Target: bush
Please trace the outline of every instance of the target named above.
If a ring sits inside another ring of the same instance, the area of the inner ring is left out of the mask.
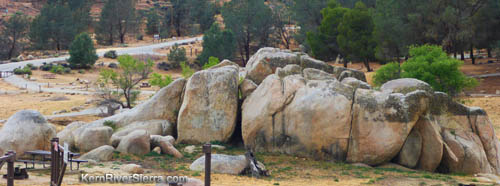
[[[186,63],[187,62],[183,62],[181,63],[180,64],[180,65],[182,69],[182,76],[187,79],[187,78],[191,77],[194,73],[195,71],[189,67]]]
[[[104,121],[103,125],[106,126],[107,126],[113,129],[113,131],[116,131],[117,127],[114,121],[109,120],[105,120],[107,121]]]
[[[401,65],[400,76],[397,76],[399,70],[393,63],[384,66],[376,72],[375,78],[376,84],[380,85],[394,78],[413,78],[421,80],[431,85],[434,90],[448,93],[449,95],[454,96],[461,92],[465,89],[477,86],[478,82],[473,78],[468,77],[461,72],[460,68],[463,62],[459,60],[451,58],[444,52],[440,46],[428,45],[424,45],[419,47],[411,47],[409,52],[410,56],[409,60]]]
[[[13,73],[17,75],[23,75],[25,74],[32,75],[32,73],[31,68],[30,68],[27,66],[23,67],[25,68],[18,68],[14,69]]]
[[[115,50],[111,50],[107,52],[104,54],[105,59],[106,58],[116,59],[118,56]]]
[[[51,73],[60,74],[70,73],[71,71],[71,69],[70,68],[66,68],[61,65],[52,65],[51,69],[50,70]]]
[[[77,71],[79,72],[77,73],[83,74],[86,72],[82,69],[81,69]]]
[[[213,56],[209,57],[208,63],[207,63],[203,65],[203,69],[207,69],[216,65],[219,63],[219,59],[215,57],[211,57]]]
[[[53,65],[51,64],[42,64],[44,65],[40,66],[40,69],[43,71],[50,71],[51,70]]]
[[[35,66],[34,65],[30,63],[26,65],[26,67],[32,70],[36,70],[39,68]]]
[[[373,82],[376,86],[380,86],[386,82],[392,80],[401,78],[400,73],[401,70],[400,67],[399,63],[393,62],[382,66],[381,68],[376,71],[376,73],[373,78]]]
[[[67,60],[70,64],[71,68],[77,68],[75,69],[85,68],[89,68],[93,66],[98,58],[93,42],[89,35],[86,33],[81,33],[83,34],[79,34],[71,44],[69,52],[71,57]]]
[[[183,62],[187,61],[186,52],[187,51],[183,48],[179,47],[179,45],[177,44],[175,44],[170,51],[170,52],[168,55],[168,59],[174,66],[178,65],[182,62]]]
[[[136,39],[140,41],[144,40],[143,39],[143,35],[141,34],[140,34],[136,36]]]
[[[153,86],[157,86],[161,88],[168,86],[172,81],[173,83],[173,78],[169,75],[162,76],[162,75],[157,73],[153,73],[151,79],[150,78],[149,83]]]

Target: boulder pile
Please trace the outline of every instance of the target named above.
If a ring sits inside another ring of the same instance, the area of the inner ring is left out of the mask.
[[[251,57],[245,69],[227,60],[214,67],[197,72],[187,80],[181,78],[162,89],[152,98],[130,110],[90,123],[73,123],[57,135],[80,151],[89,151],[99,147],[103,153],[114,148],[124,153],[144,154],[159,146],[156,151],[171,154],[177,157],[183,156],[174,146],[175,139],[166,136],[177,136],[177,143],[199,144],[212,141],[227,142],[234,140],[233,136],[241,136],[245,147],[257,152],[275,152],[326,160],[333,160],[375,166],[394,163],[408,168],[447,173],[487,173],[500,174],[500,144],[486,112],[480,108],[468,107],[454,101],[444,93],[434,91],[427,83],[414,79],[398,79],[386,83],[376,90],[367,83],[363,72],[329,65],[303,53],[264,47]],[[0,134],[0,148],[5,149],[6,140],[3,134],[8,129],[1,129]],[[224,166],[226,159],[233,161],[242,157],[229,158],[216,156]],[[12,118],[3,127],[11,128]],[[115,129],[104,124],[110,122],[114,123]],[[103,160],[100,155],[88,156]],[[195,163],[191,169],[200,169]],[[45,123],[42,119],[34,123]],[[44,132],[51,133],[42,127]]]

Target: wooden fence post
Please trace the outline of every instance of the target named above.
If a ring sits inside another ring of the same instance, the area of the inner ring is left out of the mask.
[[[16,157],[16,153],[13,151],[8,151],[7,155],[11,156],[10,157],[7,161],[7,186],[14,186],[14,164]]]
[[[205,144],[203,147],[203,151],[205,154],[205,186],[210,186],[211,179],[210,181],[211,173],[211,144]]]

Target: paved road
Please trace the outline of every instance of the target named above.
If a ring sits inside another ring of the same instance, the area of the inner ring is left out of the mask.
[[[496,77],[500,76],[500,73],[492,73],[494,74],[489,74],[475,75],[469,77],[480,78],[485,78],[492,77]]]
[[[196,37],[192,38],[178,40],[144,46],[125,48],[112,49],[117,51],[118,55],[128,54],[132,55],[143,54],[158,54],[154,50],[165,47],[169,47],[178,44],[191,43],[189,42],[197,41],[202,39],[202,37]],[[17,68],[21,68],[30,63],[36,66],[40,66],[44,63],[50,63],[54,62],[63,61],[69,58],[69,56],[62,56],[59,57],[43,59],[29,60],[20,62],[4,64],[0,64],[0,71],[11,71]],[[41,84],[36,82],[28,81],[20,77],[14,75],[4,79],[7,82],[17,87],[22,88],[26,88],[31,91],[39,91],[40,86]],[[67,93],[88,94],[91,92],[66,89],[54,88],[41,88],[44,92]],[[100,50],[97,54],[102,57],[107,50]],[[151,91],[140,91],[143,93],[154,93]]]

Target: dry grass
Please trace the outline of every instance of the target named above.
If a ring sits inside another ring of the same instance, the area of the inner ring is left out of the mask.
[[[0,119],[6,119],[15,113],[21,110],[29,109],[38,111],[44,115],[51,115],[55,111],[59,111],[64,109],[69,111],[72,107],[82,105],[85,103],[89,96],[77,95],[64,95],[60,94],[38,93],[21,93],[14,95],[0,95],[0,114]],[[47,99],[61,96],[68,98],[68,100],[60,101],[46,101]]]

